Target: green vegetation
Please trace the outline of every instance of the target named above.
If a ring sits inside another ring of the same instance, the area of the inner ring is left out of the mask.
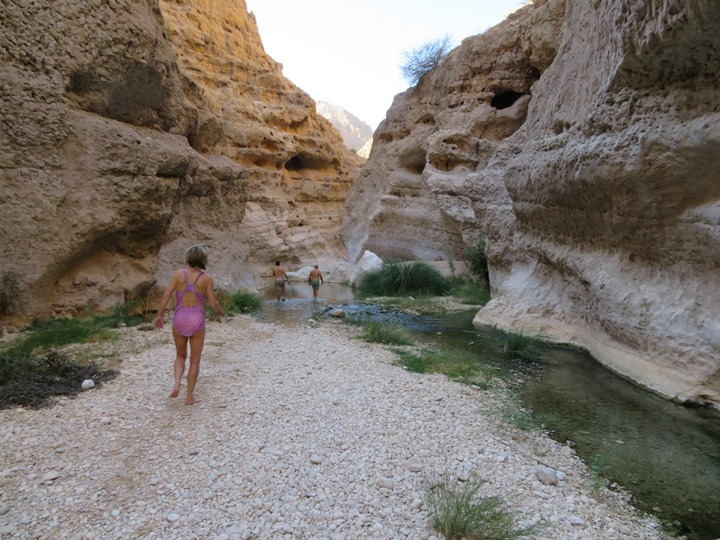
[[[376,343],[398,345],[407,345],[412,344],[412,340],[402,326],[394,324],[387,324],[376,321],[372,321],[364,325],[361,336],[366,341]]]
[[[547,345],[545,341],[541,338],[527,335],[522,330],[517,332],[507,332],[503,349],[504,355],[508,358],[517,358],[528,361],[534,362],[539,360],[541,352]]]
[[[465,256],[467,266],[471,273],[477,277],[489,292],[489,272],[486,254],[486,237],[482,232],[477,238],[475,242],[466,249]]]
[[[239,290],[229,295],[227,303],[222,305],[227,315],[232,315],[238,313],[245,313],[255,311],[261,307],[262,303],[262,298],[258,294],[246,291]]]
[[[608,455],[603,453],[594,455],[589,465],[591,484],[592,490],[596,493],[600,492],[602,488],[607,486],[609,482],[606,477],[609,467],[610,460]]]
[[[434,69],[447,54],[450,51],[451,45],[450,37],[446,35],[444,37],[431,41],[427,42],[419,47],[408,51],[403,51],[403,62],[400,67],[402,75],[411,86],[415,86],[425,74]]]
[[[239,313],[248,313],[258,310],[262,305],[262,297],[258,294],[250,291],[238,290],[234,292],[229,292],[219,288],[215,293],[216,298],[227,316],[232,316]],[[210,318],[215,317],[215,312],[206,304],[206,315]]]
[[[534,415],[532,410],[522,406],[521,401],[517,396],[511,394],[508,400],[504,402],[500,411],[500,415],[504,419],[506,423],[522,431],[532,431],[542,427],[541,420]]]
[[[468,384],[472,384],[484,388],[488,388],[495,377],[506,381],[510,374],[483,362],[479,355],[466,348],[442,346],[437,348],[425,349],[418,353],[412,353],[400,350],[394,351],[398,358],[398,363],[410,371],[421,373],[439,373]]]
[[[19,302],[19,276],[14,272],[4,272],[0,278],[0,316],[8,314]]]
[[[135,304],[131,302],[119,305],[108,315],[33,321],[18,338],[9,343],[0,353],[0,408],[20,405],[32,407],[43,406],[52,396],[72,394],[80,391],[82,381],[86,378],[91,378],[98,383],[116,376],[114,371],[104,370],[93,362],[78,362],[55,350],[65,345],[113,340],[118,336],[111,330],[120,326],[136,326],[143,322],[142,318],[132,314]]]
[[[461,303],[469,305],[485,305],[490,299],[490,294],[487,288],[484,284],[473,280],[467,277],[455,277],[450,279],[451,285],[451,294],[458,299]]]
[[[131,302],[116,306],[110,314],[101,316],[93,316],[86,319],[82,318],[64,318],[41,321],[36,319],[26,328],[23,336],[13,342],[8,350],[16,355],[25,356],[36,354],[41,354],[48,350],[70,344],[110,340],[116,337],[110,330],[122,325],[129,326],[136,326],[143,322],[142,318],[132,314],[133,307]]]
[[[357,284],[357,288],[361,296],[373,296],[444,295],[450,292],[450,282],[438,271],[427,263],[417,261],[405,263],[385,263],[380,269],[364,273]]]
[[[480,497],[479,493],[483,482],[474,477],[465,482],[450,483],[447,479],[449,475],[428,480],[425,492],[425,502],[430,514],[431,526],[449,540],[457,540],[463,538],[470,540],[502,540],[523,537],[534,533],[536,528],[517,528],[512,514],[503,509],[504,502],[498,497]]]

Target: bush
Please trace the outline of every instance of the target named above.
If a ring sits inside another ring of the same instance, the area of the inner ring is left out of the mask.
[[[237,313],[245,313],[254,311],[260,308],[262,304],[262,298],[257,294],[251,292],[239,290],[229,295],[223,308],[228,315],[231,315]]]
[[[397,296],[420,295],[446,295],[450,289],[450,282],[438,271],[426,263],[417,261],[408,263],[393,263],[383,264],[380,269],[363,274],[358,282],[357,287],[362,296]]]
[[[467,248],[465,254],[467,267],[474,275],[478,277],[488,290],[490,290],[489,281],[489,273],[488,264],[486,256],[486,237],[482,232],[477,238],[474,243]]]
[[[403,77],[409,82],[411,86],[415,86],[425,74],[434,69],[447,54],[450,50],[451,43],[449,36],[445,36],[434,41],[427,42],[419,47],[408,51],[403,51],[404,62],[400,67]]]
[[[14,306],[16,306],[19,301],[19,276],[14,272],[5,272],[0,279],[0,316],[8,314]]]
[[[515,528],[513,516],[502,508],[503,502],[499,497],[482,497],[478,495],[483,482],[476,478],[471,478],[466,482],[450,483],[446,478],[452,476],[448,474],[444,479],[430,477],[426,482],[425,502],[428,508],[433,529],[443,534],[446,539],[453,540],[464,538],[470,540],[501,540],[528,536],[534,532],[534,528]]]

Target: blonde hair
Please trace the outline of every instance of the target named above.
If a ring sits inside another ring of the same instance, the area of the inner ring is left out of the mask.
[[[199,267],[204,270],[206,269],[208,257],[207,248],[203,245],[194,245],[187,250],[185,259],[188,266],[193,267]]]

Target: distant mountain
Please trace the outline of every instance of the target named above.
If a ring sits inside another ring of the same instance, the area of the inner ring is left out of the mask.
[[[364,148],[368,143],[372,141],[373,131],[370,126],[343,108],[323,101],[318,101],[316,105],[316,109],[318,113],[329,121],[338,131],[342,137],[345,144],[349,149],[356,152],[366,158],[369,156],[369,148]],[[361,148],[366,155],[360,154]]]

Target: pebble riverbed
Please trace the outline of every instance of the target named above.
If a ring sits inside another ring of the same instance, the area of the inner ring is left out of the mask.
[[[209,323],[196,395],[202,403],[184,406],[184,387],[178,399],[170,399],[174,350],[169,326],[144,349],[122,359],[117,379],[41,410],[12,409],[0,411],[0,537],[58,539],[442,539],[432,528],[423,496],[428,480],[440,473],[453,480],[483,479],[482,496],[501,496],[520,527],[543,522],[534,539],[663,539],[657,521],[633,509],[621,493],[593,490],[590,472],[569,447],[558,444],[541,432],[518,432],[504,424],[495,411],[497,394],[454,382],[443,376],[411,373],[393,363],[397,357],[388,348],[359,340],[357,328],[334,320],[284,328],[243,316],[221,323]],[[126,336],[151,333],[126,328]]]

